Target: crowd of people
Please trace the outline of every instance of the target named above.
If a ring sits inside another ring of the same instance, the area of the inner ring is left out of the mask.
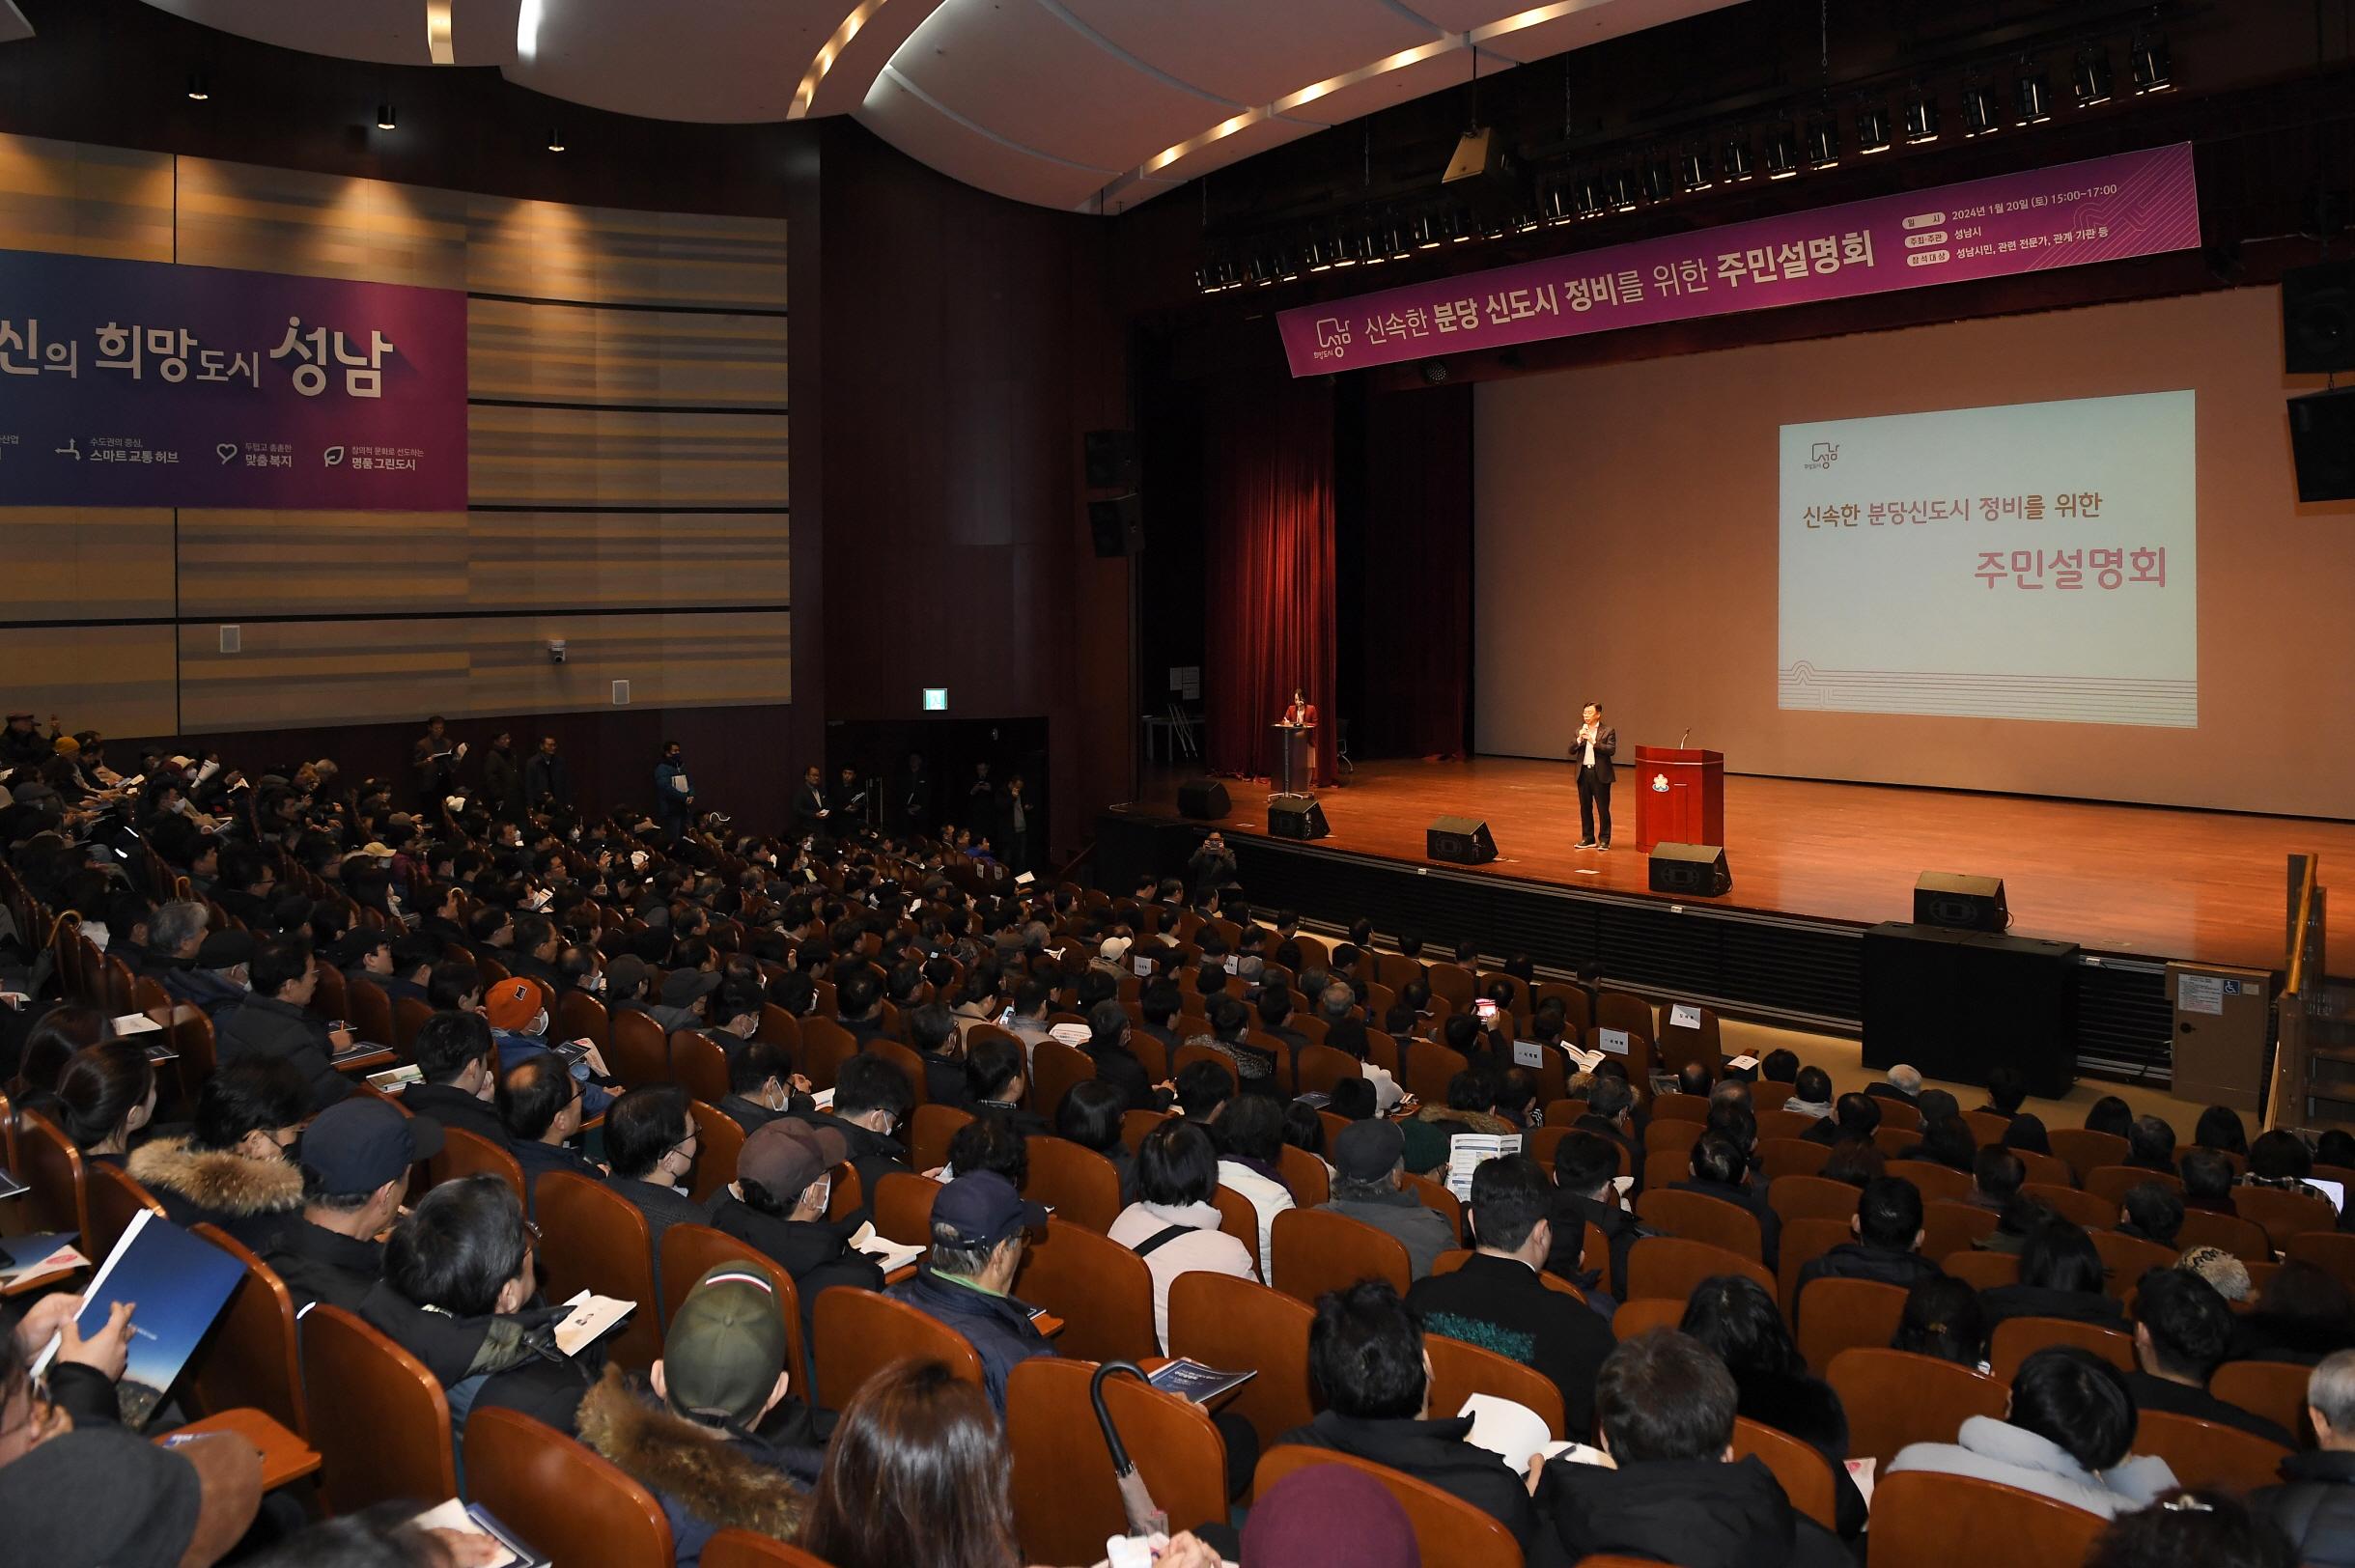
[[[16,714],[0,740],[10,930],[0,932],[0,1074],[18,1111],[46,1117],[94,1163],[124,1170],[179,1224],[212,1223],[262,1257],[296,1303],[344,1307],[414,1357],[445,1390],[456,1441],[474,1408],[516,1409],[579,1440],[659,1498],[683,1566],[723,1528],[791,1539],[838,1568],[1019,1565],[1003,1417],[1013,1369],[1057,1351],[1016,1291],[1045,1210],[1024,1191],[1031,1140],[1062,1137],[1113,1166],[1122,1203],[1107,1235],[1143,1259],[1164,1351],[1175,1282],[1197,1271],[1271,1282],[1277,1218],[1299,1201],[1286,1158],[1321,1163],[1327,1208],[1400,1244],[1409,1288],[1370,1278],[1317,1300],[1307,1344],[1318,1414],[1270,1443],[1332,1450],[1424,1480],[1499,1521],[1533,1565],[1612,1553],[1708,1568],[1859,1561],[1870,1509],[1847,1468],[1848,1418],[1771,1292],[1736,1272],[1701,1281],[1675,1327],[1614,1337],[1635,1249],[1655,1231],[1636,1212],[1660,1089],[1610,1057],[1563,1078],[1584,1110],[1545,1162],[1506,1151],[1471,1172],[1460,1233],[1416,1180],[1448,1168],[1457,1136],[1529,1134],[1546,1123],[1537,1061],[1572,1043],[1565,1002],[1533,1000],[1527,962],[1503,966],[1480,1013],[1447,1009],[1421,979],[1377,990],[1370,925],[1327,945],[1288,912],[1253,909],[1215,834],[1185,870],[1108,897],[985,880],[952,843],[796,810],[796,836],[747,834],[700,805],[674,752],[646,802],[597,816],[573,802],[552,744],[457,789],[459,748],[430,729],[408,779],[348,779],[324,760],[244,769],[202,752],[146,752],[121,775],[96,734],[47,733]],[[1739,1208],[1774,1269],[1780,1232],[1758,1144],[1765,1084],[1858,1194],[1852,1240],[1808,1262],[1801,1280],[1862,1277],[1907,1290],[1894,1348],[1979,1368],[2007,1318],[2068,1318],[2131,1333],[2135,1372],[2070,1346],[2035,1350],[2011,1374],[2006,1414],[1906,1448],[1885,1469],[1997,1479],[2111,1520],[2101,1564],[2355,1562],[2355,1305],[2335,1274],[2290,1260],[2256,1291],[2239,1258],[2177,1243],[2187,1208],[2229,1214],[2248,1186],[2298,1187],[2355,1153],[2209,1111],[2182,1149],[2169,1125],[2106,1098],[2086,1117],[2161,1180],[2126,1193],[2114,1228],[2181,1255],[2142,1276],[2125,1310],[2089,1232],[2027,1191],[2023,1155],[2050,1154],[2046,1122],[2005,1074],[1987,1089],[2004,1136],[1983,1143],[1954,1096],[1903,1068],[1855,1094],[1785,1050],[1744,1071],[1689,1062],[1676,1087],[1708,1105],[1677,1190]],[[12,1304],[0,1380],[0,1512],[33,1562],[475,1562],[478,1541],[416,1527],[411,1507],[313,1523],[301,1497],[262,1491],[248,1456],[214,1439],[163,1449],[122,1419],[115,1397],[137,1305],[85,1337],[71,1285]],[[788,1328],[765,1272],[719,1265],[676,1302],[645,1377],[556,1347],[564,1308],[541,1293],[534,1191],[550,1170],[592,1179],[641,1214],[658,1258],[670,1226],[712,1225],[784,1270],[806,1314],[836,1284],[885,1293],[960,1334],[983,1371],[976,1386],[923,1358],[891,1365],[831,1410],[788,1373]],[[1259,1435],[1221,1413],[1236,1516],[1180,1521],[1159,1562],[1278,1568],[1429,1562],[1397,1500],[1364,1471],[1320,1464],[1251,1495]],[[702,1131],[684,1086],[618,1080],[600,1050],[556,1039],[555,1016],[571,994],[714,1041],[727,1063],[725,1113],[745,1134],[730,1179],[694,1200]],[[1471,1342],[1541,1373],[1585,1448],[1515,1470],[1432,1400],[1431,1337]],[[39,909],[162,993],[162,1020],[209,1020],[219,1062],[200,1082],[173,1078],[66,983]],[[2019,1282],[1977,1291],[1923,1255],[1924,1197],[1874,1139],[1892,1101],[1920,1116],[1920,1140],[1898,1157],[1950,1167],[1996,1220],[1977,1246],[2019,1254]],[[2288,1449],[2278,1485],[2244,1498],[2193,1490],[2133,1443],[2141,1411],[2195,1414]],[[427,1008],[396,1103],[336,1064],[355,1031],[316,1005],[326,970]],[[904,1279],[853,1244],[886,1175],[934,1178],[929,1247]],[[1818,1449],[1838,1484],[1836,1519],[1810,1520],[1760,1461],[1733,1455],[1737,1416]],[[2307,1366],[2310,1442],[2209,1391],[2218,1367],[2253,1358]],[[771,1010],[835,1024],[856,1044],[824,1094],[764,1023]],[[908,1137],[916,1090],[881,1040],[914,1051],[926,1102],[969,1111],[938,1168],[919,1169]],[[411,1186],[455,1131],[512,1154],[525,1185],[484,1174]],[[1458,1053],[1441,1103],[1415,1103],[1376,1040]],[[1349,1053],[1359,1072],[1307,1099],[1282,1089],[1311,1043]],[[1082,1053],[1093,1072],[1049,1105],[1030,1091],[1046,1041]],[[1221,1221],[1221,1193],[1248,1207],[1248,1241]],[[860,1205],[834,1202],[842,1171],[857,1173]],[[1124,1117],[1162,1115],[1132,1146]]]

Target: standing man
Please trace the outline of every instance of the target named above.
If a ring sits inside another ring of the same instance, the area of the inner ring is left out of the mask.
[[[911,752],[908,767],[899,791],[900,826],[911,836],[922,836],[929,830],[932,803],[931,799],[932,788],[925,758],[919,753]]]
[[[412,748],[412,765],[417,776],[421,800],[429,813],[438,817],[443,798],[454,788],[457,764],[463,760],[467,748],[463,742],[453,745],[446,736],[446,721],[437,714],[428,718],[426,733],[415,742]]]
[[[519,823],[524,822],[526,807],[520,766],[513,751],[511,731],[501,730],[493,738],[491,745],[484,760],[484,791],[494,816],[503,821]]]
[[[839,831],[850,831],[865,817],[868,796],[867,786],[860,780],[856,767],[845,763],[839,769],[830,806],[835,815],[844,821]]]
[[[683,747],[675,741],[666,741],[663,745],[660,759],[654,771],[657,818],[667,834],[677,836],[685,834],[692,818],[693,796],[689,779],[683,761]]]
[[[522,770],[526,803],[535,808],[549,800],[560,806],[570,806],[572,794],[568,763],[558,755],[558,743],[554,736],[545,736],[540,739],[538,749],[525,763]]]
[[[1029,869],[1030,806],[1024,795],[1024,779],[1018,773],[1009,777],[1001,806],[1004,834],[1000,848],[1000,858],[1017,874]]]
[[[1583,836],[1576,848],[1609,850],[1612,830],[1610,796],[1614,777],[1615,730],[1603,722],[1601,704],[1590,701],[1583,710],[1583,722],[1569,752],[1576,767]],[[1600,821],[1600,838],[1596,833],[1598,814]]]
[[[791,807],[792,832],[796,838],[812,837],[827,831],[831,812],[825,793],[820,767],[814,763],[805,767],[802,781],[794,794]]]

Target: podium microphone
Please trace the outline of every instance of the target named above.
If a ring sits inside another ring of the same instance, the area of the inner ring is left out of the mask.
[[[1691,727],[1688,726],[1680,737],[1678,749],[1684,749],[1686,741],[1690,739]]]

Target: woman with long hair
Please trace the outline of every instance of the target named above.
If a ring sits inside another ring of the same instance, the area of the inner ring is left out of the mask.
[[[981,1387],[956,1378],[943,1362],[910,1360],[890,1366],[867,1381],[843,1412],[806,1514],[799,1545],[838,1568],[1020,1568],[1003,1432]]]
[[[149,1124],[156,1103],[156,1078],[143,1049],[125,1040],[105,1040],[74,1052],[58,1078],[52,1110],[63,1129],[80,1151],[85,1162],[96,1161],[122,1166],[131,1136]]]
[[[1691,1292],[1680,1330],[1716,1354],[1735,1379],[1738,1414],[1806,1442],[1823,1455],[1835,1477],[1839,1533],[1851,1541],[1863,1532],[1866,1519],[1865,1500],[1844,1468],[1850,1437],[1840,1397],[1827,1383],[1810,1375],[1774,1299],[1752,1278],[1728,1274],[1706,1278]]]

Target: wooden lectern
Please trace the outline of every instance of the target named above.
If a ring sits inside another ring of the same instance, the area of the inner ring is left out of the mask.
[[[1724,846],[1724,761],[1722,753],[1707,750],[1637,746],[1633,777],[1638,790],[1638,852],[1646,854],[1662,842]]]
[[[1278,721],[1273,727],[1276,753],[1272,781],[1277,793],[1302,793],[1308,789],[1310,780],[1310,752],[1315,729],[1314,725],[1295,725]]]

